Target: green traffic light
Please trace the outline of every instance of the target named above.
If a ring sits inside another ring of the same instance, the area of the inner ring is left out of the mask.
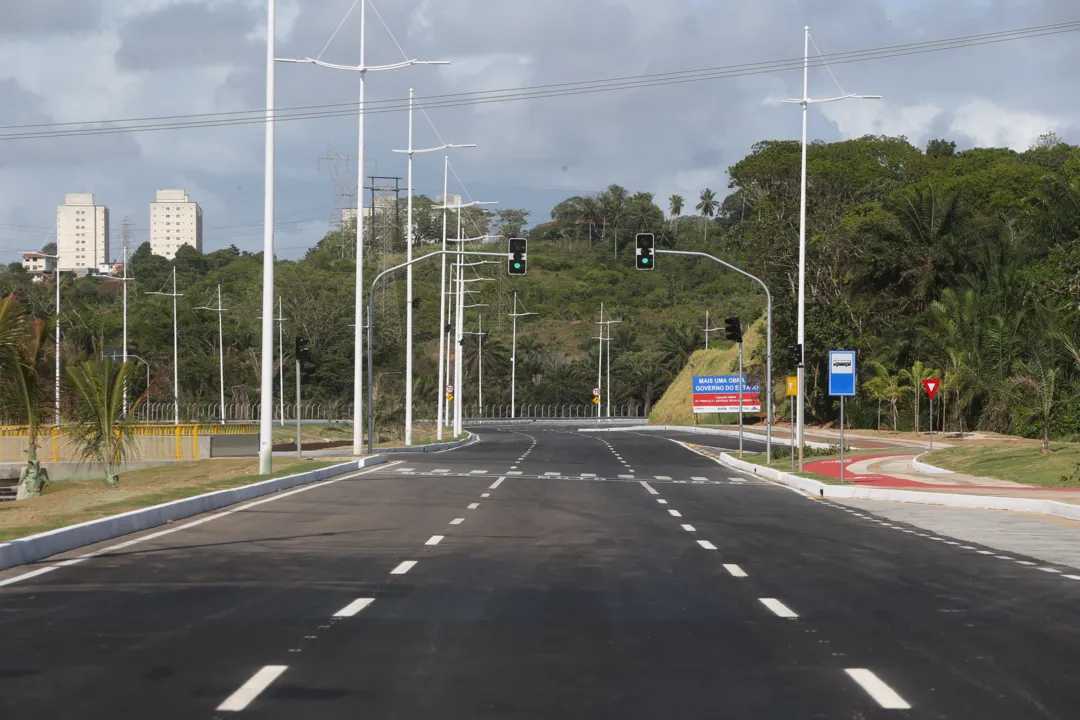
[[[649,262],[649,258],[645,257],[647,258],[642,258],[642,263],[644,264],[648,264]]]
[[[520,263],[514,263],[514,268],[516,269],[520,269],[521,265]]]

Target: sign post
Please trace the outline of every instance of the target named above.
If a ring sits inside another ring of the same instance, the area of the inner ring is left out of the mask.
[[[795,469],[795,400],[789,401],[791,418],[790,427],[791,464],[793,473]],[[786,386],[786,395],[790,398],[798,396],[798,376],[788,376]]]
[[[840,396],[840,479],[842,484],[845,480],[845,429],[844,414],[845,398],[856,396],[856,355],[854,351],[829,351],[829,396]]]
[[[929,426],[930,450],[933,451],[933,400],[940,385],[940,380],[936,379],[924,379],[922,383],[929,398],[929,407],[930,421]]]

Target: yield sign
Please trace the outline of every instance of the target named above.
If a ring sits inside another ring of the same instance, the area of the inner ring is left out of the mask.
[[[922,383],[930,400],[933,400],[940,385],[940,380],[936,379],[924,379]]]

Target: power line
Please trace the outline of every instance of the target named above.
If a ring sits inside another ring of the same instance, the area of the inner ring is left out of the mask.
[[[420,98],[428,109],[471,106],[522,100],[572,96],[733,78],[790,71],[803,68],[804,58],[779,60],[641,75],[474,92],[433,95]],[[0,140],[33,139],[157,131],[174,129],[231,126],[266,123],[265,108],[241,111],[112,120],[0,126],[0,130],[32,130],[32,132],[0,133]],[[1051,25],[830,54],[809,59],[809,66],[817,67],[916,55],[1074,32],[1080,31],[1080,20]],[[358,111],[355,102],[275,108],[275,122],[355,116]],[[407,98],[365,102],[365,114],[407,111],[409,104]],[[47,130],[42,128],[131,123],[127,126]],[[175,119],[179,122],[156,122]]]

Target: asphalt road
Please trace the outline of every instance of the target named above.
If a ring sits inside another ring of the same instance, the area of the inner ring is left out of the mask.
[[[1080,578],[1065,569],[960,543],[737,474],[654,433],[588,433],[551,426],[480,430],[481,442],[452,452],[394,457],[394,464],[92,548],[103,554],[20,580],[33,566],[0,572],[0,718],[660,718],[1076,718],[1080,698],[1073,670],[1080,665]],[[737,439],[711,440],[730,449]]]

